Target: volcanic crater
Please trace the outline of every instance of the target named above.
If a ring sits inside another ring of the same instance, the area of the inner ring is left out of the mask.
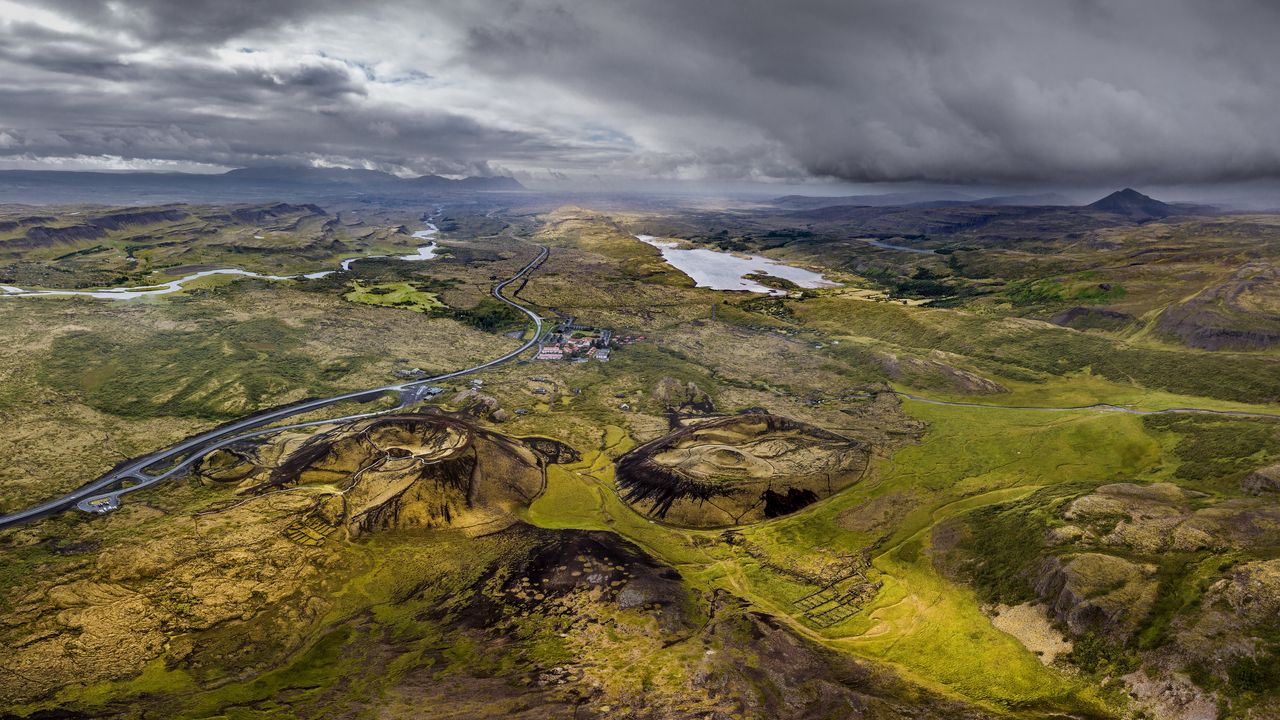
[[[865,443],[798,420],[767,413],[755,412],[713,418],[688,425],[630,451],[617,461],[617,481],[625,500],[643,514],[676,525],[691,527],[720,527],[744,524],[791,513],[856,482],[867,466],[870,448]]]
[[[213,482],[237,482],[237,494],[255,496],[286,490],[312,493],[316,499],[306,518],[312,524],[345,528],[352,538],[379,529],[451,527],[478,534],[498,531],[516,522],[516,514],[544,490],[547,463],[570,462],[580,457],[572,448],[548,438],[515,438],[482,428],[463,415],[440,412],[392,414],[336,428],[304,439],[284,435],[267,444],[227,448],[213,453],[203,461],[199,472]]]

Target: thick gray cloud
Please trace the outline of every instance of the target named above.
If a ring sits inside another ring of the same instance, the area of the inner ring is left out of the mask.
[[[181,44],[198,49],[200,45],[227,41],[259,30],[282,30],[313,17],[328,15],[340,10],[359,11],[359,3],[335,0],[219,0],[215,2],[204,0],[49,0],[40,4],[81,21],[100,27],[126,32],[150,43]]]
[[[281,162],[358,165],[408,172],[486,173],[511,171],[545,179],[594,176],[727,179],[1096,184],[1204,182],[1280,177],[1280,42],[1280,6],[1268,0],[1042,0],[860,0],[700,0],[462,0],[438,3],[287,0],[210,3],[187,0],[0,0],[0,160],[80,157],[229,166]]]

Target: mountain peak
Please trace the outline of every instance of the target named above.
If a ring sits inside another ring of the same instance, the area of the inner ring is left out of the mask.
[[[1126,188],[1118,190],[1095,202],[1093,205],[1097,205],[1103,203],[1119,201],[1132,202],[1161,202],[1132,188]]]
[[[1131,188],[1123,188],[1085,207],[1090,210],[1120,215],[1139,221],[1166,217],[1177,213],[1177,209],[1170,205],[1152,198]]]

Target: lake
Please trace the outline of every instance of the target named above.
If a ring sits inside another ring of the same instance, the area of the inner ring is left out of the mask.
[[[764,274],[788,280],[803,288],[835,287],[839,284],[828,280],[820,273],[788,265],[763,256],[734,254],[703,248],[682,248],[677,242],[661,241],[650,235],[634,235],[638,239],[659,249],[667,262],[694,280],[697,287],[705,287],[717,290],[746,291],[785,296],[786,290],[771,288],[746,277],[751,274]]]

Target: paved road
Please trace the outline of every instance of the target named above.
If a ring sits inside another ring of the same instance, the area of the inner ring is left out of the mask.
[[[491,291],[493,297],[525,314],[534,325],[533,337],[511,352],[480,364],[433,377],[307,401],[258,413],[191,437],[170,447],[123,463],[97,479],[70,493],[8,515],[0,516],[0,529],[29,522],[75,507],[88,511],[100,511],[118,506],[120,496],[182,475],[200,458],[215,450],[245,439],[296,428],[352,421],[400,409],[421,399],[421,392],[430,384],[479,372],[507,362],[539,344],[543,333],[543,319],[530,309],[505,296],[502,292],[510,285],[525,278],[546,260],[550,252],[549,247],[539,246],[538,255],[512,276],[495,285]],[[264,428],[267,424],[348,401],[371,401],[391,392],[398,393],[400,402],[393,409]],[[157,466],[165,469],[149,473],[146,469]]]
[[[247,439],[290,429],[353,421],[400,409],[421,399],[421,392],[430,384],[475,373],[507,362],[539,344],[543,333],[543,318],[502,293],[508,286],[524,279],[549,257],[549,247],[539,246],[539,254],[514,275],[495,285],[491,291],[493,297],[525,314],[534,324],[534,336],[512,352],[477,365],[433,377],[308,401],[259,413],[192,437],[170,447],[120,465],[101,477],[68,494],[0,518],[0,529],[28,522],[75,507],[88,511],[115,508],[122,495],[180,476],[201,457],[216,449]],[[1197,408],[1172,408],[1160,410],[1143,410],[1108,404],[1066,407],[1016,406],[947,401],[896,391],[896,395],[911,400],[938,405],[979,408],[1048,411],[1074,411],[1087,410],[1120,412],[1138,415],[1193,414],[1280,419],[1280,414],[1243,411],[1227,411]],[[263,426],[294,416],[348,401],[370,401],[390,392],[398,393],[400,401],[394,409],[270,427]],[[164,467],[160,472],[148,473],[146,469],[155,466]]]

